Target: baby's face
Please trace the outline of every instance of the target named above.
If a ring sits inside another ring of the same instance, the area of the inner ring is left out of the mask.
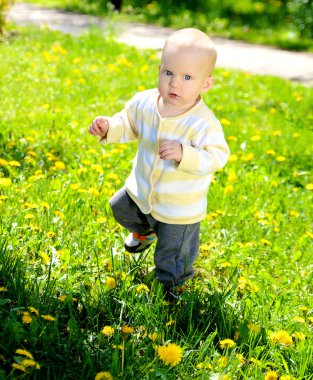
[[[174,45],[170,45],[164,50],[161,64],[159,68],[159,74],[158,87],[160,94],[163,99],[164,105],[177,109],[177,114],[185,112],[189,109],[192,108],[200,94],[206,92],[213,84],[213,78],[208,75],[208,58],[204,52],[199,48],[195,47],[185,47]]]

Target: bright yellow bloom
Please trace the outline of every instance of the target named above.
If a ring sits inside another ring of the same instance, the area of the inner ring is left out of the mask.
[[[305,323],[305,319],[304,318],[299,316],[295,316],[292,320],[294,322],[301,323]]]
[[[234,186],[232,185],[226,185],[224,188],[224,194],[228,194],[233,192],[234,190]]]
[[[310,183],[306,185],[305,188],[308,190],[313,190],[313,183]]]
[[[53,316],[49,315],[41,315],[41,319],[42,318],[47,321],[56,321],[56,320]]]
[[[132,334],[134,331],[135,330],[134,327],[125,325],[124,324],[121,328],[122,333],[127,334]]]
[[[0,292],[6,292],[7,290],[7,288],[3,286],[0,286]]]
[[[112,375],[108,372],[107,371],[103,371],[96,374],[98,375],[95,376],[95,380],[113,380],[113,379]]]
[[[177,345],[174,343],[170,343],[166,346],[158,346],[157,349],[158,356],[166,365],[170,365],[171,367],[175,366],[181,362],[182,358],[182,348]]]
[[[150,335],[149,336],[149,337],[154,343],[158,337],[158,334],[155,332],[154,332]]]
[[[23,366],[16,363],[14,363],[10,366],[12,366],[12,368],[17,369],[23,372],[26,372],[26,368]]]
[[[260,242],[264,245],[271,246],[271,242],[269,240],[265,239],[260,239]]]
[[[225,339],[221,341],[220,340],[219,344],[222,349],[227,348],[232,348],[236,344],[233,340],[229,339]]]
[[[279,162],[283,162],[287,159],[285,157],[280,155],[281,156],[279,156],[275,159]]]
[[[42,260],[45,265],[49,265],[50,263],[50,258],[47,253],[43,252],[40,252],[39,255],[40,256]]]
[[[306,339],[306,335],[304,333],[300,332],[296,332],[293,334],[292,335],[296,340],[300,341],[304,341]]]
[[[31,359],[26,359],[22,360],[22,365],[25,367],[35,367],[36,369],[40,369],[40,365],[35,361]]]
[[[137,286],[136,289],[136,293],[139,294],[145,293],[149,293],[149,289],[148,286],[145,285],[145,284],[141,284]]]
[[[219,120],[221,121],[220,122],[223,126],[227,126],[231,125],[231,123],[228,119],[224,118],[223,118]]]
[[[116,284],[116,282],[115,278],[111,277],[108,277],[106,280],[105,284],[107,288],[111,289],[115,288]]]
[[[49,238],[55,238],[56,237],[56,233],[52,231],[48,231],[50,232],[47,232],[46,236]]]
[[[241,157],[241,160],[245,162],[252,161],[254,158],[254,154],[252,153],[247,153],[247,154]]]
[[[101,331],[102,334],[108,336],[112,336],[114,333],[114,328],[111,326],[104,326],[102,330]]]
[[[270,371],[265,374],[265,378],[263,379],[268,380],[277,380],[278,378],[278,376],[276,372],[274,371]]]
[[[230,154],[229,158],[229,162],[234,162],[238,160],[238,156],[234,154]]]
[[[9,164],[9,162],[7,160],[0,158],[0,166],[8,166]]]
[[[251,137],[251,141],[255,141],[253,142],[260,141],[261,140],[261,136],[259,135],[255,135]]]
[[[285,346],[289,346],[293,344],[292,338],[287,331],[283,330],[280,330],[280,331],[273,333],[270,335],[269,340],[273,342],[273,343],[277,343],[282,345]]]
[[[28,351],[23,349],[18,349],[14,352],[17,354],[25,356],[29,358],[29,359],[33,359],[33,355]]]
[[[37,315],[39,315],[39,311],[35,308],[31,306],[27,308],[31,311],[29,312],[31,312]]]
[[[12,166],[16,167],[20,167],[22,165],[17,161],[13,160],[9,162],[9,165]]]
[[[30,316],[29,312],[23,312],[22,321],[23,323],[27,324],[31,323],[32,319],[31,314]]]
[[[10,178],[0,178],[0,186],[4,187],[8,187],[11,186],[12,182]]]

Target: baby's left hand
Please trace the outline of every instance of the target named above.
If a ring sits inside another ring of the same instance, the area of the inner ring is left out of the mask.
[[[181,144],[177,142],[173,141],[165,141],[160,145],[159,150],[159,154],[161,159],[168,160],[175,160],[178,164],[181,161],[183,152]]]

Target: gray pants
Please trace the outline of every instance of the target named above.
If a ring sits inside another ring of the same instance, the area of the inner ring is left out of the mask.
[[[186,279],[193,277],[194,270],[192,266],[198,254],[199,246],[199,237],[200,223],[181,225],[183,224],[169,224],[157,221],[149,214],[143,214],[136,204],[127,193],[123,186],[109,201],[114,217],[118,223],[130,231],[140,233],[146,232],[149,228],[153,229],[158,238],[154,256],[155,270],[155,277],[159,280],[167,287],[183,284]]]

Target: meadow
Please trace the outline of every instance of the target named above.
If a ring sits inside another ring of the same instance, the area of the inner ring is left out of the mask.
[[[313,379],[313,305],[312,146],[313,98],[312,89],[277,78],[220,69],[215,71],[216,83],[204,99],[221,121],[232,154],[225,168],[216,174],[208,196],[207,215],[201,226],[201,245],[194,278],[185,287],[174,304],[165,301],[160,284],[150,275],[153,268],[153,247],[141,255],[128,255],[122,247],[126,232],[113,219],[108,202],[113,193],[123,185],[136,151],[136,143],[101,146],[86,131],[94,116],[116,113],[135,92],[156,86],[159,59],[155,51],[140,51],[116,42],[111,36],[103,36],[96,30],[78,38],[36,27],[15,30],[15,35],[0,45],[0,291],[0,379],[181,379],[226,380],[235,379],[296,380]]]

